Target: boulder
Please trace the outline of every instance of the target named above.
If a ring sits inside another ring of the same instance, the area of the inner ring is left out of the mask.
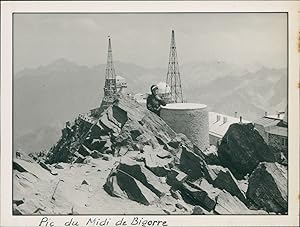
[[[203,215],[204,213],[203,209],[199,206],[194,206],[193,210],[192,215]]]
[[[81,184],[82,185],[89,185],[89,183],[85,180],[83,180]]]
[[[112,169],[109,175],[106,180],[106,182],[103,187],[106,192],[112,196],[122,198],[128,198],[126,194],[120,187],[118,183],[117,176],[117,169]]]
[[[199,205],[206,209],[208,211],[209,211],[213,210],[216,204],[216,198],[221,191],[220,189],[215,188],[210,184],[208,183],[206,179],[202,178],[197,182],[195,183],[186,182],[188,183],[183,183],[181,190],[182,194],[189,198],[188,200],[190,200],[188,202],[193,205]]]
[[[246,194],[249,199],[254,202],[257,207],[265,210],[269,212],[284,213],[288,212],[288,203],[287,182],[287,171],[286,167],[277,163],[272,163],[264,162],[260,163],[250,176],[249,181],[248,189]]]
[[[16,214],[29,214],[33,215],[34,214],[38,214],[40,210],[41,211],[45,211],[47,210],[45,206],[42,201],[37,200],[39,199],[33,198],[29,198],[31,199],[26,200],[26,202],[16,207],[16,209],[14,209],[14,212],[16,212]],[[43,212],[43,214],[46,214],[46,212]]]
[[[173,159],[171,158],[167,158],[165,155],[165,158],[161,158],[157,155],[160,154],[161,154],[160,148],[154,149],[151,146],[147,145],[145,147],[144,145],[142,156],[143,156],[146,168],[147,168],[153,172],[156,176],[162,177],[167,176],[168,172],[170,172],[170,166],[172,165]]]
[[[218,149],[218,153],[219,159],[223,166],[228,167],[237,179],[241,179],[247,174],[252,172],[258,164],[259,162],[263,161],[274,162],[275,160],[274,155],[258,132],[259,131],[255,130],[253,124],[243,124],[237,123],[231,125],[228,130],[225,134]]]
[[[224,189],[230,193],[234,196],[235,196],[245,203],[247,203],[246,197],[244,192],[243,191],[240,187],[238,182],[232,174],[228,168],[225,168],[220,166],[212,165],[208,165],[208,169],[210,177],[212,181],[212,185],[220,189]]]
[[[146,168],[143,163],[141,163],[137,162],[132,159],[125,157],[123,157],[120,162],[117,168],[118,169],[139,181],[143,184],[153,192],[159,197],[163,195],[168,191],[168,187],[160,182],[156,175]]]
[[[112,108],[111,106],[107,108],[107,109],[102,115],[99,119],[99,123],[102,128],[107,132],[116,133],[120,133],[121,129],[120,125],[115,123],[114,117],[113,119],[111,112],[112,112]]]
[[[115,169],[112,174],[108,177],[106,184],[104,185],[104,189],[110,194],[114,196],[120,197],[124,197],[125,196],[131,200],[132,200],[145,205],[149,205],[151,204],[158,199],[157,195],[150,190],[143,184],[130,175],[123,171],[119,169]]]
[[[119,128],[122,128],[125,123],[126,123],[128,119],[127,112],[121,108],[116,105],[114,105],[110,107],[112,108],[108,108],[107,111],[107,116],[109,120],[110,121]]]
[[[184,146],[183,145],[182,150],[180,157],[180,164],[179,166],[181,170],[187,174],[190,179],[194,180],[199,178],[200,177],[208,176],[208,174],[207,165],[205,161],[202,157],[198,155],[188,148]]]
[[[13,168],[14,170],[18,170],[20,172],[27,172],[36,177],[37,178],[44,179],[48,179],[48,178],[52,179],[50,172],[41,167],[39,164],[23,160],[19,159],[15,159],[13,162]]]
[[[217,196],[217,200],[216,205],[214,209],[214,212],[217,214],[263,214],[267,214],[267,212],[266,211],[258,210],[251,210],[247,208],[247,206],[236,197],[231,195],[230,193],[225,190],[224,190]]]
[[[174,188],[180,188],[187,178],[187,174],[186,174],[183,172],[179,170],[175,169],[170,169],[172,170],[168,173],[167,178],[167,183]]]

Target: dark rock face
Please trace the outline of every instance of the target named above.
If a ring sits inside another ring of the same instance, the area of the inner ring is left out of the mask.
[[[126,194],[120,187],[118,183],[117,177],[117,173],[118,173],[116,169],[113,169],[110,173],[106,180],[106,182],[103,187],[106,192],[112,196],[122,198],[128,198]]]
[[[258,164],[259,162],[263,161],[274,162],[275,160],[274,154],[271,152],[269,148],[260,135],[254,128],[252,124],[232,124],[224,136],[219,147],[218,152],[219,160],[221,161],[222,165],[230,169],[231,171],[237,179],[242,179],[246,175],[252,172]]]
[[[238,197],[237,198],[245,203],[247,203],[246,197],[244,192],[241,189],[237,181],[228,168],[226,168],[219,166],[213,165],[209,165],[208,168],[210,176],[211,177],[213,186],[223,190],[224,189],[234,196]]]
[[[194,205],[199,205],[206,209],[208,211],[209,211],[213,210],[216,204],[216,198],[221,191],[220,189],[215,188],[210,184],[203,178],[196,183],[184,183],[181,189],[182,193],[183,194],[187,197],[189,198],[191,203],[194,203]]]
[[[180,169],[188,175],[190,179],[194,180],[199,178],[201,177],[208,176],[208,174],[207,165],[205,161],[202,157],[198,155],[193,151],[184,146],[183,145],[180,159]]]
[[[112,171],[112,172],[108,178],[106,183],[104,186],[104,188],[110,195],[123,198],[127,198],[145,205],[149,205],[153,203],[157,198],[157,196],[149,189],[139,181],[127,173],[123,171],[116,169]]]
[[[46,157],[46,163],[68,162],[69,163],[75,161],[78,157],[78,155],[73,155],[77,152],[83,156],[87,156],[100,157],[99,153],[104,153],[108,154],[121,155],[124,149],[131,150],[140,149],[147,144],[155,148],[160,148],[162,144],[166,146],[176,135],[175,133],[163,120],[134,101],[124,98],[120,98],[114,105],[110,106],[101,114],[99,118],[91,118],[94,122],[86,121],[80,118],[77,118],[72,126],[67,127],[62,130],[63,131],[62,136],[56,145],[51,148]]]
[[[122,159],[122,160],[118,166],[117,169],[122,171],[124,174],[124,172],[139,181],[148,188],[154,193],[158,196],[162,196],[166,192],[167,188],[163,186],[164,185],[160,183],[157,178],[151,171],[144,167],[143,163],[139,163],[131,159],[127,158],[126,159]]]
[[[247,192],[247,197],[253,201],[257,207],[265,210],[269,212],[283,213],[287,212],[288,201],[287,190],[287,168],[277,163],[270,163],[264,162],[259,164],[257,168],[254,170],[249,179],[249,184]]]
[[[168,173],[167,178],[167,183],[174,188],[176,188],[176,189],[181,187],[184,182],[186,181],[187,177],[187,175],[183,172],[179,170],[175,169],[173,169]]]

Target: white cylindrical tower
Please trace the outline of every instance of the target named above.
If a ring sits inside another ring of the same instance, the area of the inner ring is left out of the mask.
[[[203,151],[205,148],[209,147],[209,124],[207,106],[203,104],[189,103],[172,103],[162,107],[160,114],[161,118],[176,132],[185,134],[195,145]]]

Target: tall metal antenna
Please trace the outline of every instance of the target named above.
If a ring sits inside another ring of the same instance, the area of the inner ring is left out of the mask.
[[[107,64],[105,73],[105,77],[104,96],[101,105],[102,106],[106,106],[112,103],[115,99],[115,97],[117,93],[116,78],[115,69],[114,69],[112,53],[111,40],[110,36],[108,36],[109,40],[108,41],[108,47]]]
[[[171,42],[170,47],[169,61],[168,66],[168,70],[166,84],[170,86],[170,102],[181,103],[183,102],[183,97],[182,92],[180,75],[176,47],[174,30],[172,30]]]

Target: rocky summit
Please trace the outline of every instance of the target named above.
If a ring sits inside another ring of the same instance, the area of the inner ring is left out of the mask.
[[[265,214],[272,213],[287,214],[287,167],[275,162],[271,151],[255,129],[249,124],[235,124],[230,127],[213,157],[196,147],[185,135],[175,133],[162,119],[128,97],[121,97],[96,117],[91,114],[81,115],[62,130],[62,135],[58,142],[46,153],[32,154],[18,154],[13,162],[13,213],[17,215],[40,214],[191,214],[195,215],[218,214]]]

